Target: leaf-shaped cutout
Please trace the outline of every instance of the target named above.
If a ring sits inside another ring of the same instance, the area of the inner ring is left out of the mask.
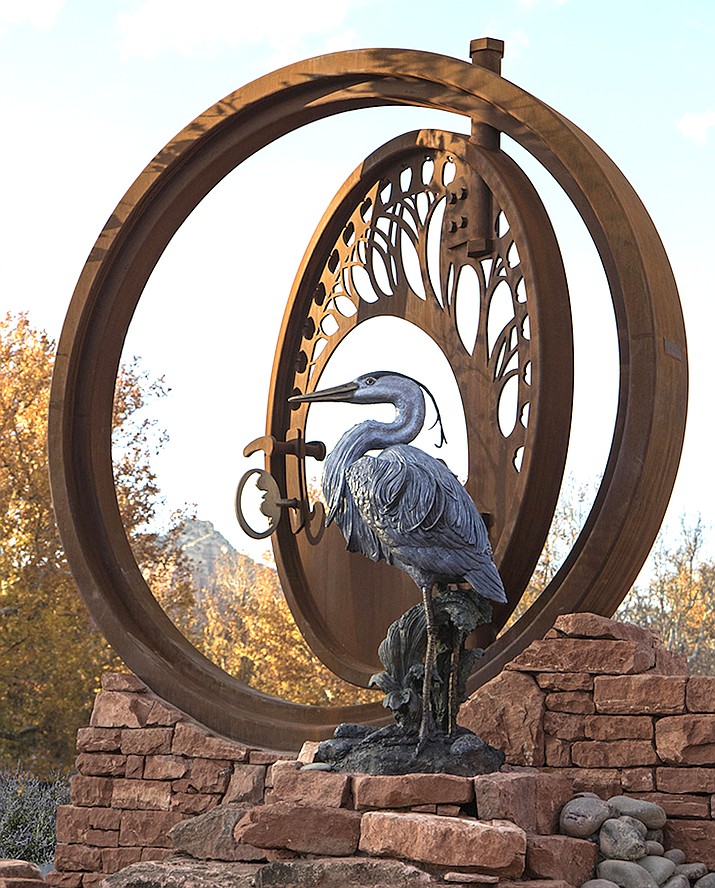
[[[422,272],[416,247],[406,230],[402,230],[400,237],[400,248],[403,271],[408,285],[414,294],[424,301],[426,296]]]
[[[514,311],[511,290],[506,279],[502,278],[495,287],[489,306],[487,320],[487,339],[488,353],[490,356],[500,335],[514,318]]]
[[[508,438],[513,432],[517,422],[518,414],[518,375],[514,374],[507,379],[500,392],[497,410],[499,427],[504,438]]]
[[[432,181],[434,175],[435,165],[433,158],[428,156],[424,160],[421,171],[422,181],[425,186],[428,186]]]
[[[346,296],[339,295],[334,298],[335,307],[342,316],[347,318],[352,316],[357,312],[357,308],[351,299]]]
[[[479,276],[472,265],[464,265],[459,270],[454,299],[456,324],[458,333],[464,347],[469,354],[473,354],[476,343],[479,326],[481,295]]]
[[[430,286],[435,294],[441,293],[440,257],[443,219],[447,200],[442,196],[433,206],[425,234],[426,238],[426,249],[427,269]]]
[[[348,277],[350,294],[356,296],[365,302],[372,303],[378,301],[379,297],[374,288],[369,274],[365,267],[361,265],[351,266],[349,278]]]

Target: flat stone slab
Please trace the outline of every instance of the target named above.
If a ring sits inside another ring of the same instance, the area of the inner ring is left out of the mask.
[[[360,849],[369,854],[402,858],[449,867],[476,867],[485,873],[516,877],[524,872],[526,848],[526,833],[509,821],[480,821],[469,818],[444,817],[427,814],[374,811],[362,815]]]
[[[451,775],[435,774],[411,774],[399,776],[387,776],[355,775],[353,779],[353,796],[356,808],[398,808],[429,804],[453,804],[460,805],[470,802],[474,797],[474,786],[471,778]],[[325,775],[337,777],[346,775]]]
[[[187,884],[194,888],[255,888],[255,876],[260,865],[241,863],[223,863],[179,859],[160,862],[145,862],[134,864],[106,878],[102,884],[102,888],[186,888]]]
[[[300,805],[281,802],[254,807],[235,825],[234,838],[238,843],[269,849],[286,849],[301,853],[337,856],[352,856],[357,849],[360,832],[360,814],[342,809]]]
[[[256,874],[256,888],[282,888],[298,886],[307,888],[367,888],[445,888],[442,879],[437,879],[413,865],[396,860],[374,860],[363,858],[351,858],[277,861],[263,866]]]

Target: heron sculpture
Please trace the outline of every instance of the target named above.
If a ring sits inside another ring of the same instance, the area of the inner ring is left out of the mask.
[[[386,423],[370,419],[356,425],[343,434],[325,461],[322,485],[327,504],[327,525],[334,520],[344,535],[349,551],[359,552],[374,561],[383,560],[409,574],[421,591],[426,633],[419,743],[423,745],[431,730],[431,690],[437,643],[433,591],[444,592],[450,585],[466,583],[482,597],[498,602],[506,602],[502,581],[494,563],[486,526],[471,497],[445,463],[410,445],[423,427],[426,413],[424,392],[429,390],[409,376],[389,371],[378,371],[359,376],[355,381],[288,399],[292,402],[345,402],[359,404],[393,403],[396,411],[394,421]],[[456,710],[450,705],[449,726],[452,731],[456,724]],[[373,456],[369,451],[382,451]]]

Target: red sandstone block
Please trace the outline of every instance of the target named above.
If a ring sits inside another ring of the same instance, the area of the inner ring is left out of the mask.
[[[662,767],[656,769],[656,784],[659,791],[667,793],[715,793],[715,768],[690,767],[692,768],[674,767],[670,768]]]
[[[585,691],[563,691],[561,692],[552,692],[547,695],[545,703],[548,710],[557,712],[577,714],[589,714],[595,711],[592,693]]]
[[[546,673],[537,674],[535,677],[539,687],[547,691],[589,691],[593,689],[593,676],[588,673]]]
[[[171,783],[167,781],[153,781],[118,779],[113,782],[112,797],[112,807],[124,809],[168,810],[170,806],[171,792]]]
[[[236,825],[233,835],[238,842],[262,848],[284,848],[302,853],[336,856],[348,856],[355,853],[360,835],[360,815],[356,812],[335,808],[296,805],[289,803],[279,802],[274,804],[260,805],[249,810]],[[429,815],[409,815],[417,817]]]
[[[102,850],[102,871],[109,874],[116,872],[141,860],[142,847],[137,847],[133,848],[129,847],[120,847],[116,848],[107,848]]]
[[[350,794],[350,774],[308,770],[302,771],[299,762],[276,762],[272,767],[274,798],[278,801],[287,801],[302,804],[339,808],[345,807]]]
[[[107,874],[103,872],[101,873],[84,873],[82,876],[82,888],[101,888],[104,884],[105,879]]]
[[[441,804],[435,806],[435,813],[441,816],[458,817],[461,813],[461,808],[459,805]]]
[[[146,685],[135,675],[128,673],[104,673],[101,677],[101,685],[103,690],[139,693],[144,693],[148,690]]]
[[[687,677],[689,674],[689,669],[687,657],[684,653],[670,651],[661,644],[656,644],[655,650],[656,654],[656,663],[652,670],[652,674],[669,675],[678,675]]]
[[[474,785],[471,778],[439,774],[410,774],[402,776],[388,776],[354,775],[353,780],[353,795],[356,808],[399,808],[427,804],[466,804],[474,798]]]
[[[90,721],[90,725],[94,727],[129,727],[140,728],[145,726],[152,704],[150,700],[144,695],[133,693],[113,691],[101,691],[96,697]]]
[[[572,764],[571,753],[571,743],[553,736],[547,735],[545,739],[545,753],[547,766],[558,768],[568,767]]]
[[[594,702],[599,713],[645,715],[649,714],[664,715],[681,713],[685,711],[685,698],[686,676],[645,675],[632,675],[634,676],[597,677],[594,682]]]
[[[96,847],[117,847],[119,843],[119,832],[116,830],[101,830],[91,829],[86,832],[85,839],[88,845]]]
[[[555,773],[547,774],[532,771],[528,772],[495,773],[474,777],[474,783],[478,816],[482,820],[509,820],[525,831],[540,834],[547,834],[557,830],[559,813],[564,804],[572,797],[571,781],[566,777]]]
[[[659,719],[656,724],[656,748],[661,759],[666,763],[680,765],[715,765],[715,715],[701,715],[689,714]]]
[[[175,780],[183,777],[186,773],[188,769],[188,762],[184,757],[172,755],[150,755],[146,757],[144,767],[144,779],[151,780]]]
[[[45,884],[52,886],[56,886],[56,888],[81,888],[82,882],[82,874],[69,872],[63,873],[54,871],[47,874],[45,878]]]
[[[174,730],[170,727],[153,727],[155,728],[132,729],[124,729],[121,733],[121,751],[125,754],[137,754],[141,755],[158,754],[168,754],[171,750],[172,741]]]
[[[252,804],[259,804],[264,798],[266,774],[267,767],[263,765],[237,764],[234,768],[229,784],[222,802],[226,804],[233,802],[244,802]]]
[[[622,787],[621,782],[621,771],[613,768],[575,768],[571,767],[548,773],[559,773],[571,780],[574,792],[594,792],[603,799],[607,799],[615,795],[620,795]]]
[[[579,886],[593,878],[598,852],[597,846],[591,842],[562,835],[527,835],[526,870],[531,877],[562,880],[574,886]]]
[[[151,707],[146,722],[147,726],[173,726],[187,718],[187,716],[179,710],[162,700],[151,695]]]
[[[668,817],[681,818],[691,818],[710,819],[710,805],[708,796],[702,795],[675,794],[658,792],[641,793],[631,793],[634,797],[655,803],[661,806]]]
[[[183,754],[194,758],[215,759],[224,759],[243,762],[248,759],[248,748],[233,741],[211,734],[199,726],[189,723],[178,723],[174,730],[174,736],[171,751],[175,754]]]
[[[71,778],[70,786],[71,802],[77,806],[88,806],[107,807],[111,806],[113,781],[111,778],[101,777],[89,777],[76,775]]]
[[[196,815],[205,813],[218,805],[221,800],[221,796],[213,794],[174,792],[171,798],[171,810],[180,812],[186,815]]]
[[[175,792],[226,793],[232,772],[231,763],[227,760],[194,758],[188,761],[188,775],[172,783]]]
[[[655,650],[632,641],[622,641],[559,638],[534,641],[520,654],[506,666],[507,670],[539,672],[586,672],[596,674],[624,674],[641,673],[651,668],[655,662]]]
[[[132,846],[172,847],[168,836],[170,828],[182,820],[182,814],[177,811],[158,812],[154,811],[127,810],[122,813],[119,835],[119,845],[124,846]]]
[[[544,729],[547,735],[551,735],[563,740],[585,739],[585,716],[555,712],[546,712],[544,715]]]
[[[250,749],[248,761],[252,764],[261,765],[271,765],[279,761],[292,760],[294,753],[282,752],[273,750],[261,749]]]
[[[57,840],[62,843],[87,843],[87,834],[89,830],[100,830],[105,831],[118,830],[121,816],[120,812],[110,808],[90,807],[77,807],[69,805],[64,805],[57,808],[56,822]]]
[[[121,729],[113,728],[97,728],[87,727],[78,729],[76,747],[78,752],[120,752],[120,747]]]
[[[359,849],[369,854],[409,859],[442,866],[473,866],[485,873],[518,877],[523,873],[526,848],[526,833],[516,825],[507,821],[485,821],[462,818],[448,818],[425,814],[372,811],[363,815]]]
[[[101,852],[99,848],[90,847],[83,844],[67,844],[59,843],[55,849],[54,862],[55,868],[59,871],[87,871],[92,872],[101,870]]]
[[[590,739],[607,741],[625,739],[643,739],[652,740],[654,736],[654,730],[653,719],[647,716],[613,715],[591,715],[586,718],[584,724],[584,732],[586,737]]]
[[[686,696],[686,706],[688,711],[692,712],[711,713],[715,713],[715,676],[690,676],[687,683]]]
[[[681,848],[686,856],[686,861],[695,861],[705,863],[711,871],[715,869],[715,822],[711,820],[681,820],[669,817],[664,827],[666,848]]]
[[[84,776],[102,776],[106,777],[119,776],[124,776],[126,771],[126,756],[114,753],[80,753],[76,759],[76,767],[80,774]]]
[[[554,623],[554,629],[558,635],[580,638],[622,640],[627,640],[652,647],[656,639],[653,633],[634,624],[616,621],[596,614],[584,612],[580,613],[566,614],[559,616]]]
[[[616,740],[612,741],[577,741],[572,745],[571,754],[574,765],[584,768],[614,768],[652,765],[658,763],[658,758],[652,742],[643,740]]]
[[[142,779],[144,770],[144,756],[138,755],[128,755],[127,758],[125,777],[133,779]]]
[[[627,769],[621,770],[621,781],[622,789],[626,792],[645,792],[654,791],[656,787],[653,769],[645,768],[637,768]]]

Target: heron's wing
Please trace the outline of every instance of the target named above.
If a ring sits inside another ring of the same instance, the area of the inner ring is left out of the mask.
[[[416,448],[404,444],[385,449],[378,457],[363,456],[349,467],[346,478],[352,501],[367,527],[372,528],[385,553],[385,559],[392,562],[395,551],[410,552],[409,562],[424,559],[424,568],[438,574],[462,576],[483,594],[495,600],[504,600],[503,586],[492,560],[492,553],[485,525],[471,497],[445,464]]]

